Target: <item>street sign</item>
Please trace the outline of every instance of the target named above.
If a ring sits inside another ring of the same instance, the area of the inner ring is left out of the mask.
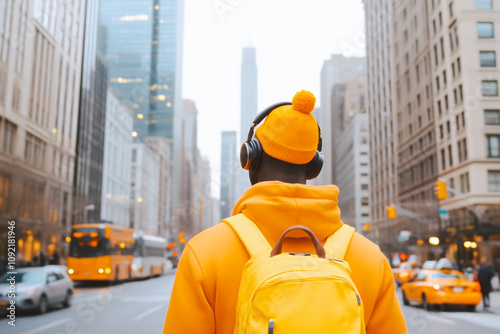
[[[448,220],[449,218],[449,213],[448,209],[442,208],[440,208],[438,212],[441,219],[443,219]]]

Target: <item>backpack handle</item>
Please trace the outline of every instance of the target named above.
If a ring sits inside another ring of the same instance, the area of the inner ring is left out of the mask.
[[[280,238],[271,252],[271,257],[278,255],[282,253],[282,248],[284,239],[287,233],[293,230],[299,229],[307,233],[311,239],[315,247],[316,253],[319,258],[326,258],[326,253],[324,248],[314,233],[310,229],[305,226],[300,225],[296,225],[289,228],[282,234]]]

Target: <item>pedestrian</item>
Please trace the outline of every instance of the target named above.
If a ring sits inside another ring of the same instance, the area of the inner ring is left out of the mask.
[[[338,204],[339,188],[334,185],[318,186],[306,185],[306,180],[318,175],[322,165],[320,128],[311,113],[314,108],[315,98],[310,92],[303,91],[296,94],[292,103],[271,106],[257,116],[248,136],[249,140],[241,147],[240,158],[243,167],[250,168],[249,177],[252,185],[239,199],[233,209],[233,216],[241,213],[256,225],[269,245],[275,246],[285,230],[294,225],[307,226],[323,245],[327,238],[343,227]],[[235,332],[237,300],[241,277],[250,255],[238,236],[228,224],[222,223],[202,232],[187,243],[179,264],[164,326],[164,333],[189,333],[206,334]],[[364,309],[364,328],[368,334],[382,333],[407,334],[404,318],[396,295],[393,276],[390,264],[377,245],[356,232],[348,244],[344,259],[350,266],[352,279],[361,297]],[[317,254],[309,239],[293,230],[294,235],[287,235],[282,248],[287,251],[300,250],[300,255]],[[303,298],[303,304],[319,312],[324,311],[322,306],[313,304],[308,298]],[[269,334],[273,328],[272,318],[269,322]],[[259,124],[258,128],[253,137],[253,129]],[[335,310],[343,310],[339,306],[335,304]],[[301,307],[301,301],[293,307]],[[269,299],[269,307],[274,307]]]
[[[59,255],[57,251],[58,250],[55,250],[49,262],[50,264],[54,265],[58,265],[59,263]]]
[[[489,293],[492,291],[492,286],[491,281],[494,276],[494,272],[492,266],[486,263],[486,259],[482,257],[480,266],[478,270],[478,281],[480,285],[483,299],[483,304],[484,308],[488,308],[490,303]]]
[[[40,253],[40,266],[45,266],[46,258],[42,250]]]

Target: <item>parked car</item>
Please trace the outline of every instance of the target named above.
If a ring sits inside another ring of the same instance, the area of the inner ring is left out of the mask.
[[[66,273],[66,267],[54,265],[48,265],[50,266],[38,267],[20,268],[16,270],[17,274],[11,275],[7,273],[0,278],[0,302],[1,312],[5,312],[8,305],[11,299],[8,295],[10,287],[9,279],[13,276],[15,277],[15,293],[16,309],[25,310],[34,310],[42,314],[46,312],[49,306],[51,306],[62,303],[63,307],[70,307],[74,291],[74,286],[72,281]]]
[[[481,299],[480,285],[476,282],[470,282],[461,272],[450,269],[431,269],[427,270],[421,270],[414,279],[409,282],[402,285],[402,295],[404,305],[408,305],[412,302],[420,303],[425,310],[429,310],[435,305],[465,305],[468,311],[474,311],[476,306],[480,303]]]

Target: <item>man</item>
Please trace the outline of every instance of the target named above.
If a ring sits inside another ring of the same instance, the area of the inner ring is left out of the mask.
[[[282,233],[292,225],[303,225],[311,229],[323,245],[327,238],[342,226],[337,198],[339,191],[336,185],[320,186],[308,186],[305,181],[311,173],[310,164],[318,159],[319,127],[311,113],[314,108],[315,98],[310,92],[301,91],[295,96],[291,105],[282,105],[273,109],[257,129],[255,136],[264,151],[257,155],[248,152],[250,146],[255,148],[257,143],[252,140],[242,147],[242,154],[254,155],[252,160],[260,162],[249,174],[252,185],[242,196],[233,209],[233,215],[242,213],[257,225],[271,246],[275,245]],[[164,333],[172,334],[183,333],[210,333],[225,334],[234,333],[236,304],[242,271],[250,257],[239,238],[227,224],[222,223],[202,232],[187,244],[179,264],[164,327]],[[352,271],[352,278],[363,300],[366,333],[386,333],[397,334],[406,333],[405,322],[396,296],[393,277],[390,265],[377,246],[356,232],[352,239],[345,257]],[[286,238],[283,248],[285,252],[293,251],[307,253],[315,253],[309,239],[295,235]],[[242,157],[242,165],[247,164],[246,157]]]
[[[492,290],[492,286],[491,281],[494,276],[494,272],[492,266],[486,263],[486,259],[482,257],[480,266],[478,270],[478,281],[480,285],[483,299],[483,307],[488,309],[490,302],[489,294]]]

